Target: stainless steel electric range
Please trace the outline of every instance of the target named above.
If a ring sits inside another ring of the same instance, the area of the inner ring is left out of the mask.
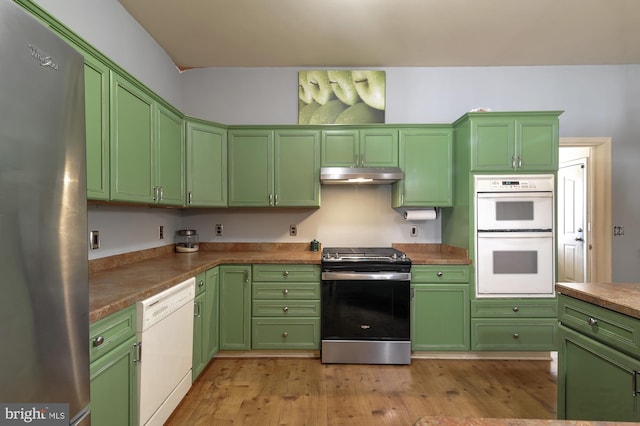
[[[322,253],[321,312],[321,362],[326,363],[380,364],[409,364],[411,351],[410,332],[410,294],[411,260],[402,252],[392,248],[324,248]]]

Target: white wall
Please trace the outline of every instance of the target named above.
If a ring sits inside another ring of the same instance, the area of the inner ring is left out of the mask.
[[[77,34],[166,100],[179,109],[182,109],[182,96],[179,82],[180,74],[168,55],[122,6],[117,0],[32,0],[37,4],[68,27]]]

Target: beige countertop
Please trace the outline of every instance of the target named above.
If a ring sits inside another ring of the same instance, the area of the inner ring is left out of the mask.
[[[175,253],[172,245],[158,248],[93,260],[89,262],[89,298],[90,322],[92,323],[132,304],[145,299],[210,268],[223,264],[320,264],[322,253],[309,251],[309,243],[202,243],[200,251],[195,253]],[[427,264],[470,264],[466,250],[439,244],[394,244],[393,246],[407,253],[414,265]]]
[[[640,319],[640,283],[570,283],[560,282],[556,284],[556,291],[562,294],[612,310],[635,318]]]

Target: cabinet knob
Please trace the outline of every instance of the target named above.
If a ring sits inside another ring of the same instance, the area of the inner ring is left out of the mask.
[[[287,333],[286,331],[282,333],[282,337],[286,338],[287,336],[288,338],[288,331]]]
[[[285,289],[282,291],[283,295],[288,295],[289,291],[288,289]]]
[[[289,308],[286,306],[282,308],[283,312],[288,312]]]
[[[593,326],[599,325],[598,324],[598,320],[592,317],[589,317],[587,321],[588,325]]]
[[[513,308],[513,312],[519,312],[519,308],[518,306],[514,306]]]
[[[443,276],[443,272],[439,271],[438,270],[437,275],[438,277],[442,277]]]
[[[283,271],[283,275],[284,277],[288,277],[289,273],[289,271],[285,271],[287,270]]]
[[[204,286],[204,282],[203,280],[199,280],[198,283],[198,287],[200,287]]]
[[[514,339],[518,339],[519,337],[519,333],[514,333],[513,336]]]
[[[97,336],[93,341],[93,346],[96,347],[101,346],[104,342],[105,340],[103,336]]]

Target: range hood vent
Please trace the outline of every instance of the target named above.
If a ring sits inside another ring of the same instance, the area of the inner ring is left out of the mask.
[[[320,179],[322,184],[390,184],[403,179],[403,173],[401,169],[397,167],[383,167],[379,168],[371,167],[354,168],[348,167],[324,167],[320,169]]]

